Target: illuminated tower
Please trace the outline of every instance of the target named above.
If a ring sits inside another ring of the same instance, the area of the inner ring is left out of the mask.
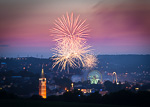
[[[46,98],[46,79],[44,75],[44,71],[42,67],[41,79],[40,77],[39,80],[39,95],[43,97],[41,98]]]

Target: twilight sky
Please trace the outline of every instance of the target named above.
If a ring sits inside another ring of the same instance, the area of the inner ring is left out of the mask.
[[[72,11],[76,15],[80,14],[82,19],[87,19],[87,23],[89,24],[91,31],[88,40],[88,44],[91,45],[94,50],[94,54],[150,54],[150,1],[148,0],[0,0],[0,56],[5,56],[14,57],[21,56],[19,57],[26,56],[41,57],[42,54],[44,58],[52,56],[51,48],[55,47],[55,42],[52,41],[52,37],[50,35],[49,29],[53,28],[53,23],[55,19],[61,16],[67,12],[71,13]]]

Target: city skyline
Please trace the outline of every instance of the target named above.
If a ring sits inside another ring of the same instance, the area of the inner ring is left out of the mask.
[[[44,58],[52,57],[52,53],[51,49],[56,46],[53,40],[51,34],[49,31],[53,26],[54,20],[67,12],[71,13],[72,11],[76,15],[80,14],[80,18],[87,19],[87,24],[89,24],[91,31],[87,40],[88,44],[91,45],[95,55],[104,54],[150,54],[150,42],[149,44],[150,36],[150,24],[149,20],[150,16],[150,8],[149,6],[150,2],[146,0],[145,1],[135,0],[132,1],[128,0],[115,0],[113,3],[109,0],[95,0],[93,1],[89,0],[71,1],[64,0],[60,1],[55,0],[47,1],[48,0],[40,1],[39,0],[35,1],[34,0],[28,1],[22,0],[24,1],[15,0],[9,3],[8,0],[2,0],[0,3],[2,5],[0,10],[2,14],[0,19],[1,23],[0,28],[1,28],[0,33],[0,56],[17,57],[25,57],[30,56],[37,57],[41,57],[42,54]]]

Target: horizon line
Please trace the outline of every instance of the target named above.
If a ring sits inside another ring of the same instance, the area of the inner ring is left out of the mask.
[[[43,55],[43,57],[29,56],[19,56],[15,57],[5,56],[0,56],[0,58],[36,58],[45,59],[52,58],[52,56],[48,57],[44,57]],[[97,55],[94,56],[108,55],[150,55],[150,54],[99,54]]]

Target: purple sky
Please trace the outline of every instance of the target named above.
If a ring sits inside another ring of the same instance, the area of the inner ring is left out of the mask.
[[[53,23],[55,19],[61,16],[67,12],[71,13],[72,11],[76,16],[80,13],[81,19],[87,19],[87,23],[89,24],[91,30],[90,34],[88,38],[88,44],[91,45],[94,50],[94,54],[150,54],[150,0],[112,0],[95,0],[1,0],[0,3],[0,56],[10,56],[8,57],[26,56],[41,57],[42,54],[44,58],[52,56],[51,48],[55,47],[55,43],[52,41],[52,37],[50,35],[49,29],[54,27]]]

